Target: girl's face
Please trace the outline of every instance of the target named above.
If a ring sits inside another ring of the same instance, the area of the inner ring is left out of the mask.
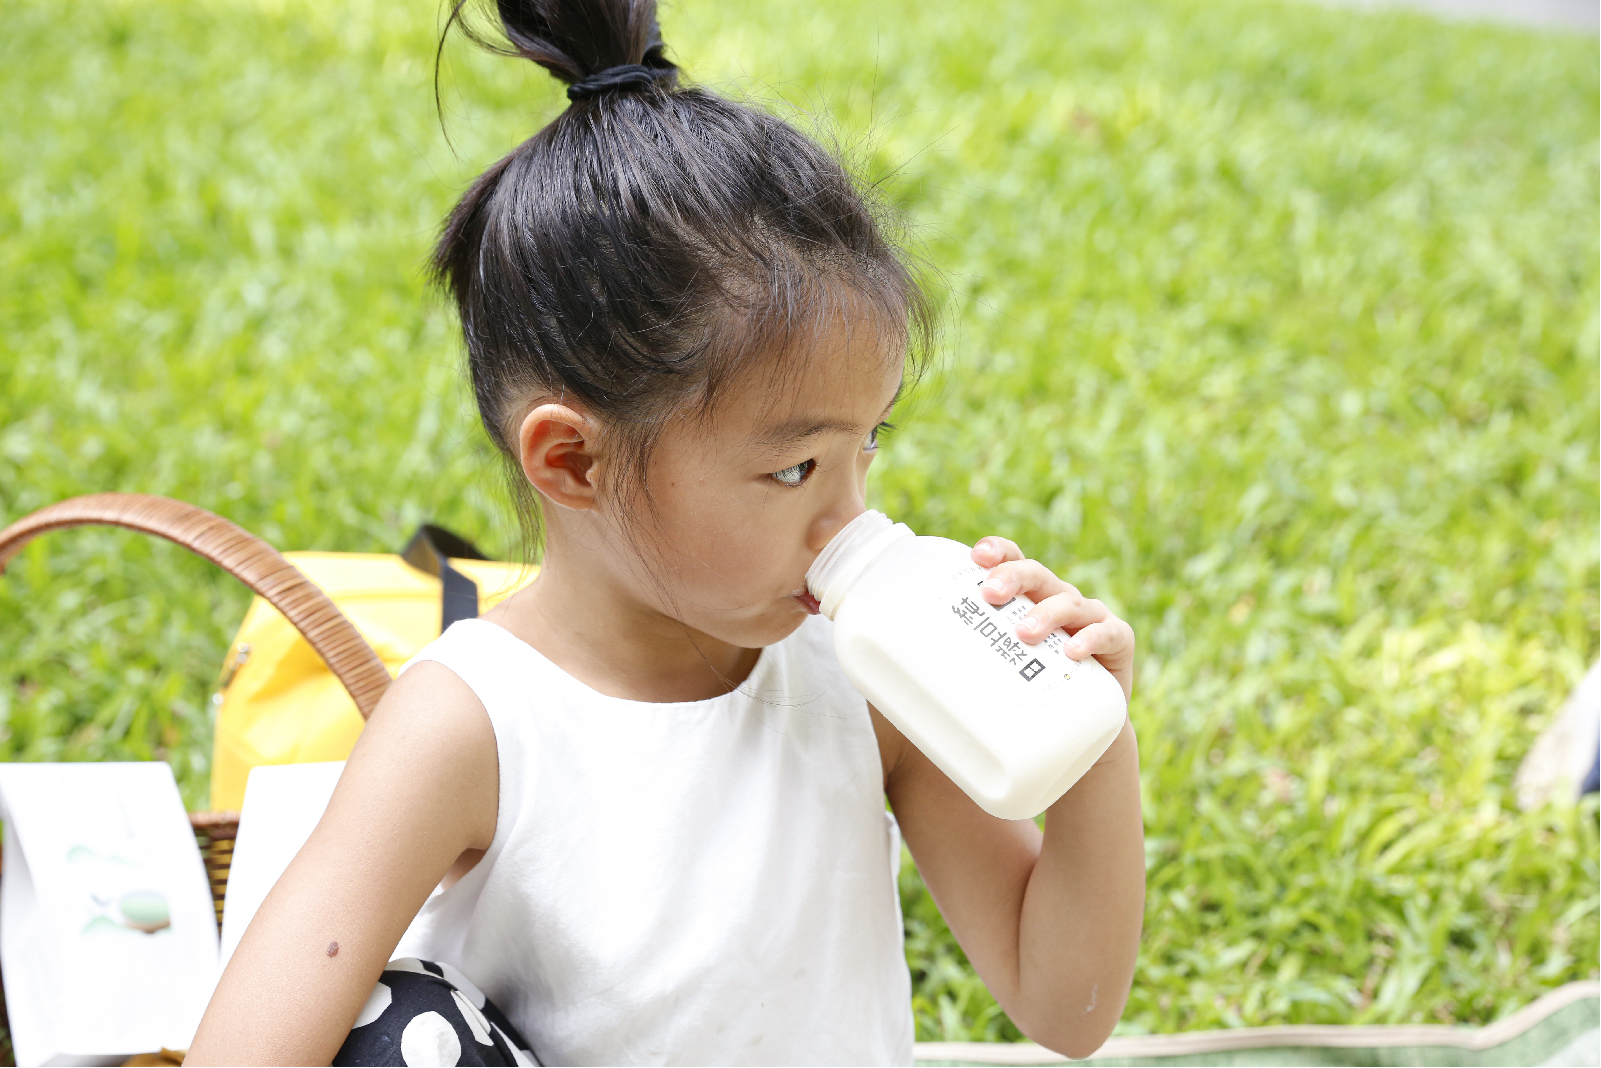
[[[905,357],[886,354],[843,331],[825,337],[803,359],[785,366],[781,381],[757,371],[723,393],[710,420],[684,420],[664,434],[651,462],[650,484],[655,520],[646,508],[639,532],[658,584],[667,595],[652,594],[660,610],[708,636],[744,648],[765,647],[789,635],[816,607],[805,587],[805,571],[834,534],[865,509],[865,481],[878,447],[878,436],[900,389]]]

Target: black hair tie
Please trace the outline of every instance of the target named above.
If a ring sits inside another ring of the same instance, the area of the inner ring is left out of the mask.
[[[671,75],[676,68],[670,67],[651,67],[639,64],[627,64],[611,67],[588,76],[568,86],[567,93],[569,100],[576,101],[613,91],[646,88],[653,84],[656,79]]]

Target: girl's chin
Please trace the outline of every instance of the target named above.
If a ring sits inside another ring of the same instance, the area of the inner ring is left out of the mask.
[[[698,628],[714,639],[744,648],[763,648],[778,643],[793,634],[807,619],[807,611],[798,598],[792,597],[772,603],[771,609],[758,618],[747,618],[736,623],[725,620],[720,625]]]

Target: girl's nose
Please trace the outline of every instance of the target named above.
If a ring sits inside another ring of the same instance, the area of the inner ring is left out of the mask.
[[[865,511],[865,502],[859,499],[853,499],[847,507],[830,511],[812,522],[808,530],[806,540],[807,548],[813,552],[820,552],[840,529]]]

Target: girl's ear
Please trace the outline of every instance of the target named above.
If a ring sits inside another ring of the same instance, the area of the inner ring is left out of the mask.
[[[521,467],[530,484],[545,498],[560,506],[576,510],[588,510],[595,507],[597,497],[595,424],[578,411],[563,404],[547,403],[535,406],[522,420],[517,437]]]

